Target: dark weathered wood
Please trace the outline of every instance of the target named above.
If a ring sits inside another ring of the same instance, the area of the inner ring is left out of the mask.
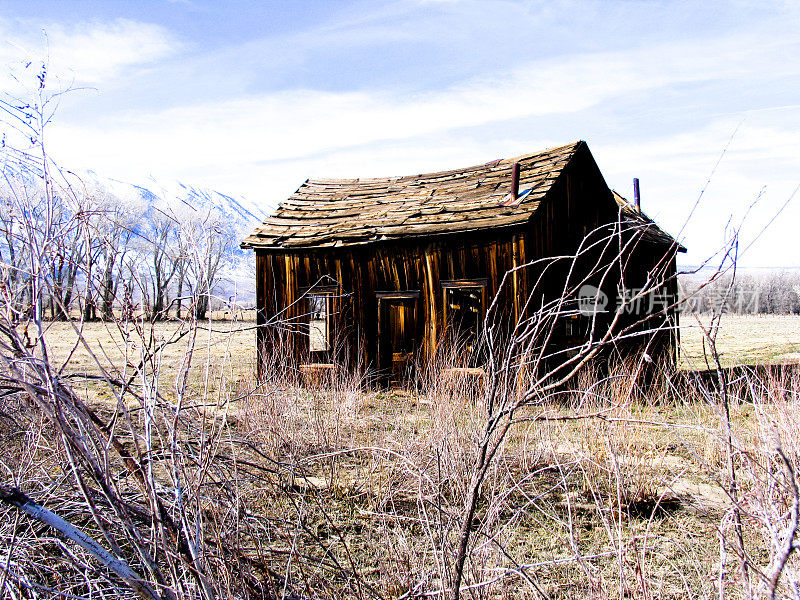
[[[440,284],[443,289],[449,288],[472,287],[485,287],[488,282],[488,278],[478,278],[474,279],[446,280],[441,280]]]
[[[404,291],[376,291],[375,294],[376,298],[380,299],[384,298],[389,299],[416,299],[420,297],[420,290],[406,290]]]
[[[573,254],[590,231],[624,220],[637,241],[621,272],[608,272],[602,282],[596,281],[614,304],[619,285],[645,284],[648,274],[660,270],[669,283],[663,291],[674,295],[675,253],[682,248],[645,216],[609,190],[586,145],[581,142],[534,155],[459,170],[416,176],[366,180],[309,180],[242,244],[256,249],[258,324],[280,317],[301,334],[259,330],[258,340],[261,356],[274,343],[287,344],[302,362],[329,365],[342,359],[392,371],[406,358],[386,347],[385,320],[390,309],[403,321],[401,327],[413,327],[418,358],[431,357],[446,332],[445,289],[456,287],[481,287],[484,313],[488,302],[498,294],[505,273],[513,271],[498,301],[500,316],[510,324],[524,317],[531,307],[561,295],[567,279],[565,266],[542,270],[521,267],[537,259]],[[301,295],[325,279],[327,285],[317,290],[336,294],[336,307],[332,330],[337,338],[337,352],[309,353],[308,336],[301,333],[308,321]],[[520,189],[536,188],[519,206],[502,206],[498,203],[509,190],[512,163],[520,162]],[[604,258],[601,250],[580,257],[578,272]],[[665,337],[657,343],[667,347],[674,342]],[[643,326],[658,326],[656,316]],[[598,320],[600,327],[610,318],[602,315]],[[397,303],[408,303],[408,310],[397,308]]]

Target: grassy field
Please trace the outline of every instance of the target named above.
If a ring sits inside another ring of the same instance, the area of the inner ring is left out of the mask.
[[[108,458],[109,441],[96,446],[114,487],[141,513],[157,497],[194,530],[207,555],[204,569],[226,585],[231,598],[265,580],[263,595],[278,598],[436,598],[448,596],[479,445],[487,434],[487,400],[472,380],[442,379],[434,369],[411,391],[363,390],[358,376],[343,376],[313,389],[299,385],[297,370],[275,356],[267,380],[256,386],[254,375],[254,333],[250,325],[219,321],[190,330],[174,322],[124,329],[93,322],[78,334],[70,323],[49,323],[46,333],[50,358],[75,391],[126,453],[147,466],[147,475],[136,484],[129,464]],[[508,434],[500,440],[472,517],[462,598],[769,598],[769,579],[792,527],[793,483],[800,456],[800,378],[796,372],[732,383],[728,404],[717,390],[679,379],[642,389],[620,373],[603,380],[586,373],[569,394],[541,398],[508,416]],[[48,498],[53,509],[71,515],[84,497],[75,489],[54,428],[21,407],[0,410],[0,442],[6,445],[2,465],[22,487]],[[791,361],[800,350],[800,317],[725,317],[716,342],[724,364]],[[39,578],[76,596],[88,595],[84,573],[94,562],[80,554],[59,554],[58,543],[35,528],[11,530],[11,518],[0,532],[15,543],[17,562],[26,557]],[[681,335],[683,369],[705,367],[702,329],[684,315]],[[98,508],[97,522],[79,516],[76,522],[100,539],[115,534],[115,516],[106,512],[95,482],[87,488]],[[792,556],[780,571],[779,597],[800,581],[800,567]],[[192,596],[191,572],[177,560],[173,577]],[[59,555],[59,570],[35,558]],[[185,495],[180,510],[175,503],[175,488]],[[117,382],[109,385],[96,377],[103,373]],[[142,352],[170,341],[155,354]]]
[[[800,363],[800,315],[723,315],[716,342],[723,366],[788,363]],[[709,327],[710,317],[706,315],[681,315],[681,367],[687,369],[700,369],[707,368],[707,357],[710,349],[704,330]]]

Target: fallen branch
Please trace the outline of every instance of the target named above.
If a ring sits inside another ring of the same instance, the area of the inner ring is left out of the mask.
[[[155,592],[136,572],[131,569],[125,561],[114,556],[97,543],[94,539],[59,516],[41,506],[28,497],[18,489],[5,484],[0,484],[0,502],[13,506],[26,515],[56,530],[66,538],[82,547],[127,583],[141,597],[150,600],[161,600]]]

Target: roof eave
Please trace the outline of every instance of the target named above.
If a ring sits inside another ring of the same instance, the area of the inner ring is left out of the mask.
[[[390,236],[365,240],[340,243],[340,239],[329,242],[289,245],[274,245],[263,243],[243,243],[239,246],[244,249],[290,252],[323,249],[327,250],[334,249],[362,248],[368,246],[405,242],[411,243],[415,242],[424,243],[431,241],[440,241],[456,235],[473,234],[484,234],[490,232],[508,232],[517,229],[522,230],[530,221],[531,216],[536,213],[531,213],[527,219],[514,223],[475,229],[461,229],[449,231],[415,235]]]

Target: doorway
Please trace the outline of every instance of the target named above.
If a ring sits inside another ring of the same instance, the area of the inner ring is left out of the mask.
[[[483,361],[483,353],[480,347],[481,331],[486,312],[486,279],[471,280],[442,281],[443,295],[444,319],[447,342],[460,352],[468,365],[477,368]]]
[[[414,374],[414,357],[419,337],[419,290],[396,292],[377,292],[378,312],[378,342],[380,369],[390,385],[400,385],[411,379]]]

